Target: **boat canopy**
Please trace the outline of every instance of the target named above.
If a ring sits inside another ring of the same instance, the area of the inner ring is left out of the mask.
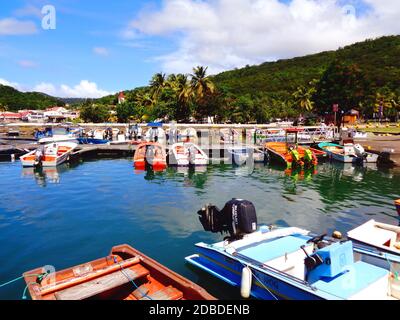
[[[162,123],[152,122],[153,123],[148,123],[147,127],[148,125],[148,127],[157,128],[162,128],[163,126],[163,124]]]

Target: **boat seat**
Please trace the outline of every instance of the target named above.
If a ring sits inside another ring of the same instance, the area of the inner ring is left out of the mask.
[[[386,279],[389,274],[388,270],[360,261],[348,267],[348,271],[341,274],[334,278],[328,278],[324,277],[319,280],[312,285],[318,289],[342,299],[348,299],[385,277]]]
[[[135,280],[143,277],[149,275],[149,271],[141,265],[136,265],[136,266],[119,271],[106,275],[84,283],[56,292],[55,296],[57,300],[82,300],[90,298],[102,293],[119,287],[128,283],[132,280]]]
[[[266,242],[262,242],[258,244],[239,250],[240,254],[245,256],[256,261],[263,263],[276,259],[283,256],[287,254],[293,253],[299,250],[303,245],[307,245],[308,238],[297,235],[291,235],[274,240]]]
[[[150,295],[146,295],[146,296],[140,299],[141,300],[179,300],[183,298],[183,293],[177,289],[171,286],[168,286]]]

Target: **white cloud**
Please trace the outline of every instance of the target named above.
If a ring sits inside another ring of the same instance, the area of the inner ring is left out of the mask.
[[[95,47],[94,46],[93,51],[96,55],[104,56],[108,56],[109,54],[109,52],[107,48],[101,47]]]
[[[0,85],[9,86],[14,88],[18,90],[22,89],[20,85],[19,84],[15,82],[11,82],[5,79],[1,78],[0,79]]]
[[[21,60],[17,62],[19,66],[20,66],[24,68],[34,68],[38,66],[39,65],[35,62],[30,60]]]
[[[40,8],[32,5],[27,5],[14,11],[14,15],[19,17],[32,16],[39,18],[42,18],[43,16],[43,15]]]
[[[43,82],[38,84],[33,87],[29,87],[18,83],[9,81],[5,79],[0,78],[0,84],[10,86],[15,88],[20,91],[27,92],[41,92],[53,96],[63,98],[99,98],[113,93],[105,90],[100,89],[96,83],[85,80],[81,80],[80,83],[72,87],[64,84],[57,85],[50,83]]]
[[[86,80],[82,80],[80,83],[72,87],[61,83],[60,87],[50,83],[41,83],[37,85],[33,88],[33,91],[43,92],[53,96],[59,97],[80,98],[99,98],[111,94],[110,92],[98,88],[97,84],[93,82]]]
[[[28,35],[37,33],[38,31],[37,27],[35,23],[31,21],[24,21],[13,18],[6,18],[0,20],[0,36],[5,35]]]
[[[133,21],[131,21],[125,31],[125,35],[144,36],[160,36],[177,39],[177,49],[169,54],[157,58],[161,61],[165,72],[189,72],[192,67],[198,64],[209,66],[212,73],[250,64],[330,50],[362,40],[383,35],[400,33],[400,25],[397,21],[400,14],[400,2],[391,0],[364,0],[371,10],[359,14],[350,6],[336,0],[293,0],[286,4],[277,0],[164,0],[161,8],[144,11]]]

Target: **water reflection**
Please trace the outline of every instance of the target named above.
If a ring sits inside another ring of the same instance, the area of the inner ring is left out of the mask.
[[[70,169],[70,166],[68,164],[65,164],[55,167],[29,168],[23,168],[21,176],[24,178],[33,178],[40,187],[46,187],[48,183],[53,184],[59,184],[61,181],[61,175]]]

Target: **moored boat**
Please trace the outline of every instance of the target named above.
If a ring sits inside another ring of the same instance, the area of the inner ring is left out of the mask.
[[[140,170],[144,170],[146,168],[146,164],[152,166],[154,170],[162,170],[167,167],[166,154],[164,149],[162,145],[156,142],[146,142],[138,145],[133,159],[135,168]]]
[[[208,161],[209,159],[205,152],[197,145],[193,143],[189,142],[185,143],[181,142],[182,143],[177,143],[171,146],[169,154],[169,164],[179,166],[204,166],[208,165]]]
[[[235,147],[231,147],[227,148],[228,152],[229,153],[233,163],[239,166],[245,164],[248,160],[252,163],[264,163],[266,160],[266,156],[265,152],[259,149],[243,146],[244,147],[236,146]]]
[[[379,155],[367,152],[365,150],[361,145],[352,143],[341,145],[333,143],[328,143],[324,142],[319,144],[318,146],[321,150],[325,151],[330,159],[345,163],[375,163],[378,161]]]
[[[400,300],[400,280],[396,275],[400,267],[399,259],[388,261],[370,254],[370,252],[354,245],[352,241],[345,241],[341,237],[333,238],[322,235],[314,235],[307,230],[292,227],[277,229],[265,226],[258,227],[255,209],[252,203],[244,200],[233,199],[221,210],[210,204],[198,212],[205,231],[216,232],[229,232],[229,236],[223,241],[211,244],[201,243],[196,244],[197,253],[186,258],[187,262],[236,287],[240,287],[241,293],[244,298],[252,297],[260,299],[340,300]]]
[[[23,275],[32,299],[37,300],[84,300],[88,299],[103,300],[214,300],[215,298],[209,294],[205,290],[194,283],[169,269],[128,245],[120,245],[113,248],[107,257],[60,271],[49,273],[45,267],[27,272]]]
[[[382,223],[378,222],[374,220],[370,220],[362,225],[348,232],[348,238],[355,242],[365,245],[373,247],[380,251],[400,256],[400,227]]]
[[[65,162],[73,151],[79,146],[75,143],[69,142],[60,142],[58,143],[52,143],[41,147],[27,154],[20,157],[21,162],[24,167],[34,167],[36,166],[51,167],[59,165]]]
[[[318,163],[317,156],[313,148],[304,148],[298,144],[298,134],[304,130],[301,129],[294,128],[290,129],[286,129],[285,142],[269,142],[265,143],[265,147],[269,154],[272,160],[274,159],[279,162],[285,165],[289,168],[296,167],[315,167]],[[325,155],[318,152],[319,157]],[[294,136],[293,140],[290,136]]]
[[[46,137],[41,138],[38,140],[39,144],[46,144],[64,142],[78,143],[79,134],[78,132],[70,131],[70,129],[66,127],[53,127],[55,128],[51,128]]]

